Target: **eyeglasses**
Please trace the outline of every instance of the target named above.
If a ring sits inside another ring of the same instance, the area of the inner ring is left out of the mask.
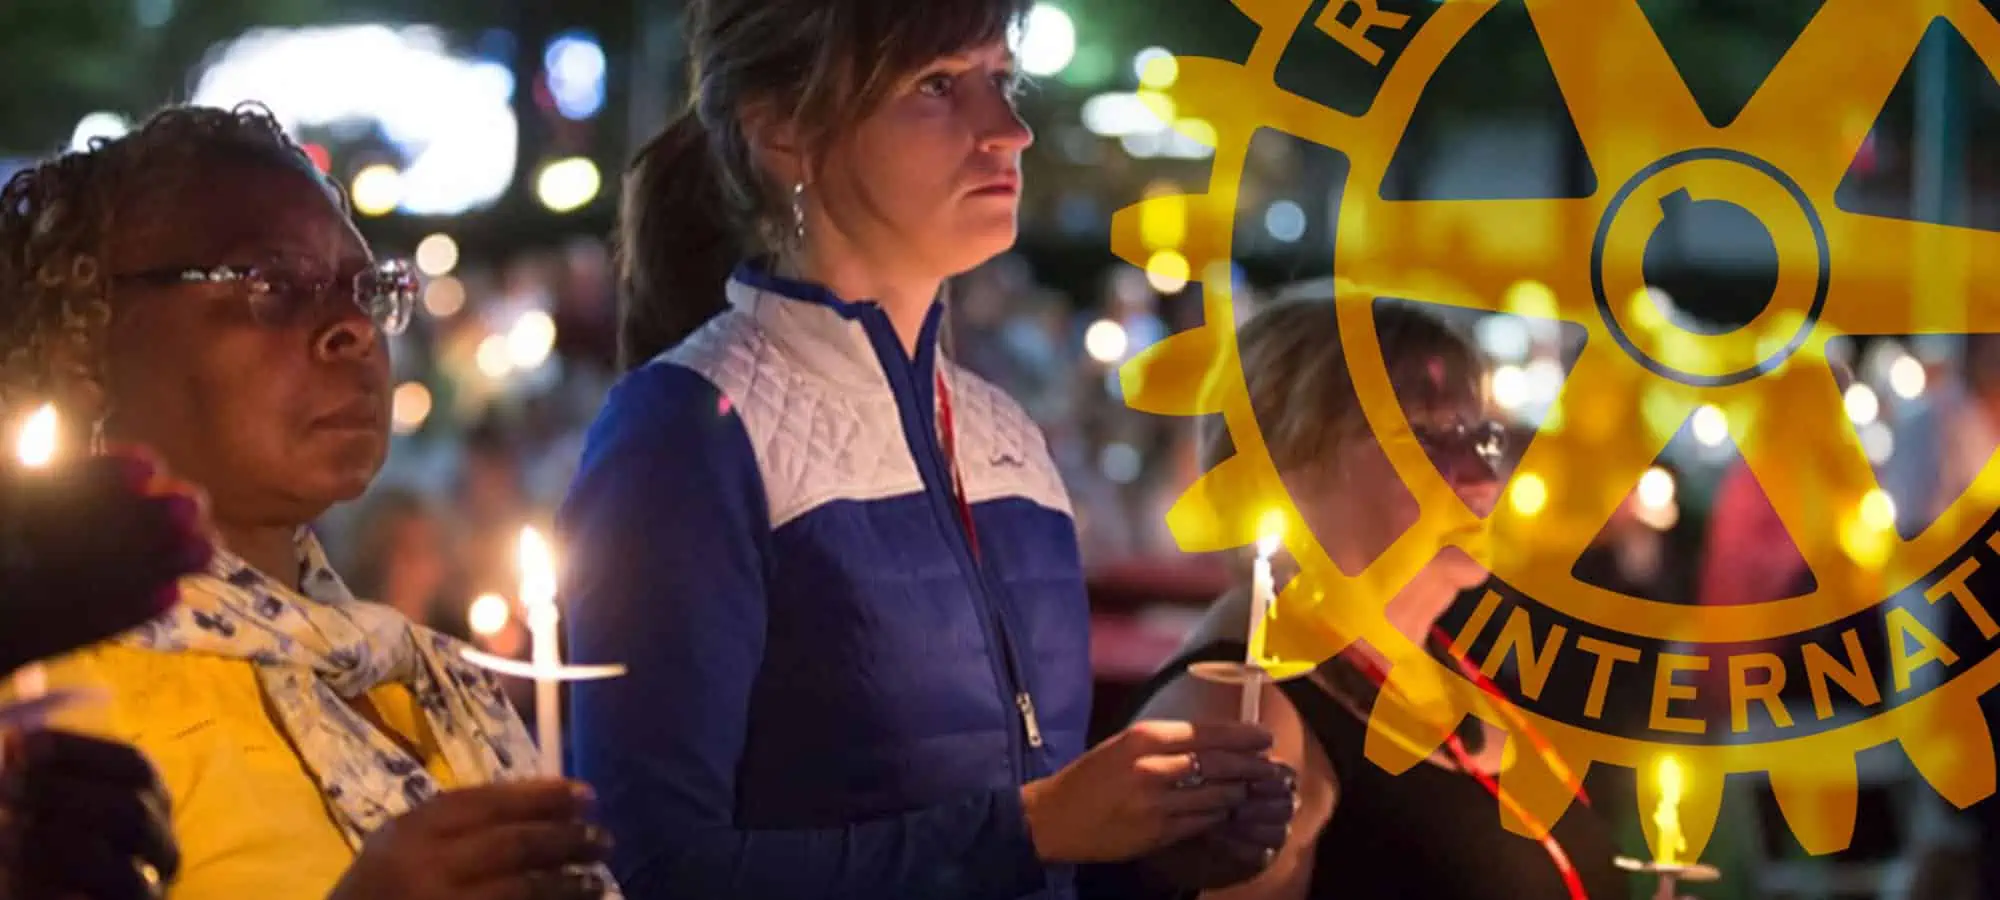
[[[1454,471],[1460,463],[1476,459],[1491,471],[1498,472],[1506,454],[1508,442],[1507,428],[1503,423],[1491,420],[1460,421],[1442,425],[1413,425],[1411,432],[1415,440],[1441,470]]]
[[[119,276],[113,280],[167,287],[197,284],[234,284],[248,291],[252,315],[263,325],[286,325],[304,321],[307,315],[329,302],[337,302],[343,295],[366,313],[383,334],[399,335],[409,323],[421,286],[420,277],[408,260],[380,261],[350,276],[328,278],[307,276],[275,266],[222,266],[152,270]]]

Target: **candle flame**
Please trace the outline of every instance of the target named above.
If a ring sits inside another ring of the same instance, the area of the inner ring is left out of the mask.
[[[30,467],[44,467],[54,458],[57,440],[58,418],[54,405],[45,403],[28,418],[21,428],[17,441],[17,454],[21,463]]]
[[[1286,520],[1281,512],[1274,510],[1265,514],[1260,523],[1257,547],[1259,557],[1267,560],[1276,553],[1282,541]]]
[[[520,592],[522,604],[531,612],[554,607],[557,577],[553,551],[547,540],[533,526],[523,527],[519,540]]]
[[[1658,768],[1659,798],[1652,818],[1658,835],[1656,842],[1658,861],[1663,865],[1675,865],[1686,850],[1686,842],[1679,822],[1678,805],[1684,788],[1683,773],[1677,760],[1671,756],[1661,758]]]

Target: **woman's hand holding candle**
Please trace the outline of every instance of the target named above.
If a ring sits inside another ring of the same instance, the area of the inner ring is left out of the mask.
[[[0,529],[4,529],[4,546],[0,546],[0,674],[12,672],[37,660],[59,655],[126,631],[162,614],[176,602],[178,578],[205,570],[213,551],[198,491],[171,479],[149,453],[133,449],[61,460],[42,469],[10,469],[0,480]]]

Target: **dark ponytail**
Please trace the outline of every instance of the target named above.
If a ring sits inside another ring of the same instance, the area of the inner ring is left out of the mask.
[[[709,131],[692,108],[642,148],[624,178],[617,244],[619,277],[619,363],[622,370],[639,366],[686,338],[727,306],[723,287],[743,252],[724,191],[724,178],[711,147]]]

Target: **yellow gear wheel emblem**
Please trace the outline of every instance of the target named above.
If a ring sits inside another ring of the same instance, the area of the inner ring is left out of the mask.
[[[1850,213],[1836,207],[1833,193],[1930,26],[1942,20],[1957,29],[1991,72],[2000,73],[2000,24],[1974,0],[1829,0],[1736,119],[1718,128],[1700,112],[1636,0],[1527,0],[1526,6],[1599,181],[1594,197],[1552,200],[1382,201],[1379,188],[1423,89],[1451,50],[1499,0],[1447,0],[1409,37],[1366,113],[1345,115],[1279,88],[1273,73],[1298,30],[1315,27],[1373,65],[1385,62],[1373,36],[1414,25],[1370,0],[1332,0],[1310,21],[1313,0],[1233,0],[1262,31],[1246,61],[1176,57],[1171,86],[1146,95],[1185,135],[1216,147],[1208,194],[1152,197],[1116,215],[1113,251],[1132,264],[1202,277],[1206,324],[1153,346],[1121,371],[1127,403],[1155,415],[1222,415],[1238,453],[1199,480],[1168,514],[1182,548],[1200,553],[1251,546],[1268,515],[1281,515],[1300,572],[1277,600],[1265,663],[1279,678],[1297,676],[1359,639],[1392,657],[1395,694],[1435,698],[1446,714],[1378,702],[1365,748],[1372,761],[1397,773],[1431,753],[1467,714],[1506,729],[1509,715],[1398,632],[1383,614],[1386,602],[1448,542],[1487,562],[1498,580],[1561,615],[1645,640],[1711,645],[1778,639],[1884,607],[1897,690],[1912,692],[1867,718],[1792,737],[1749,743],[1666,743],[1616,736],[1519,708],[1561,751],[1572,772],[1554,771],[1533,753],[1514,753],[1501,784],[1537,823],[1554,823],[1573,799],[1568,780],[1601,763],[1646,770],[1667,751],[1683,771],[1684,858],[1698,858],[1712,833],[1726,773],[1765,771],[1795,837],[1815,855],[1841,850],[1851,842],[1856,811],[1856,752],[1897,740],[1928,783],[1961,808],[1995,791],[1994,751],[1976,700],[2000,680],[2000,656],[1962,657],[1891,597],[1961,615],[1989,642],[2000,632],[1975,587],[2000,538],[1983,541],[2000,494],[2000,455],[1932,527],[1906,541],[1882,515],[1882,491],[1849,421],[1824,348],[1837,335],[2000,332],[2000,300],[1977,293],[2000,283],[2000,234]],[[1259,129],[1273,129],[1344,152],[1350,165],[1335,241],[1336,280],[1367,289],[1335,303],[1345,349],[1368,424],[1380,435],[1404,423],[1369,312],[1374,297],[1396,297],[1508,313],[1525,292],[1589,336],[1557,403],[1561,429],[1544,428],[1527,447],[1481,540],[1478,522],[1412,441],[1383,444],[1423,515],[1363,572],[1345,575],[1312,540],[1270,461],[1239,369],[1227,261],[1248,145]],[[1718,411],[1817,580],[1813,593],[1762,604],[1697,609],[1633,598],[1575,581],[1570,567],[1665,446],[1673,431],[1648,425],[1663,409],[1676,424],[1706,406]],[[1777,289],[1755,322],[1721,335],[1664,327],[1640,274],[1645,241],[1672,205],[1722,199],[1756,214],[1780,251]],[[1660,651],[1652,678],[1654,729],[1699,734],[1704,724],[1667,714],[1692,689],[1674,679],[1709,659]],[[1849,634],[1845,649],[1806,655],[1819,718],[1827,689],[1866,695],[1864,680],[1840,671],[1862,653]],[[1731,686],[1747,686],[1735,716],[1757,701],[1746,672],[1783,673],[1769,653],[1727,657]],[[1577,635],[1571,648],[1596,655],[1596,680],[1640,651]],[[1525,661],[1539,652],[1518,607],[1505,618]],[[1489,592],[1459,641],[1495,622],[1500,596]],[[1911,675],[1932,665],[1951,676],[1927,692],[1912,689]],[[1640,778],[1640,809],[1657,804],[1659,785]],[[1534,837],[1534,825],[1503,809],[1508,828]]]

